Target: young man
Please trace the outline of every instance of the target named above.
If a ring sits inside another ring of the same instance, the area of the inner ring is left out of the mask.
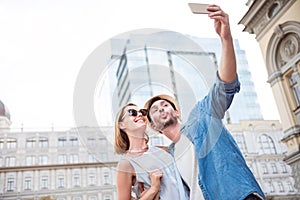
[[[222,119],[226,111],[230,106],[234,96],[240,90],[240,84],[236,72],[236,61],[234,51],[232,35],[231,34],[228,15],[219,7],[215,5],[211,5],[206,9],[210,11],[209,18],[214,19],[215,29],[221,40],[222,48],[222,55],[220,64],[217,75],[216,82],[206,97],[202,100],[198,102],[192,110],[186,123],[181,124],[179,107],[175,99],[167,95],[158,95],[150,99],[146,102],[145,107],[148,111],[148,119],[151,127],[167,136],[173,143],[170,147],[171,152],[178,163],[178,167],[184,180],[190,189],[192,195],[196,180],[192,178],[198,173],[198,182],[205,199],[240,200],[265,199],[264,194],[247,165],[235,141],[232,136],[222,123]],[[185,150],[185,147],[191,147],[192,145],[195,151]],[[187,137],[193,144],[190,146]],[[190,165],[194,169],[187,169]],[[195,160],[190,157],[196,156]]]

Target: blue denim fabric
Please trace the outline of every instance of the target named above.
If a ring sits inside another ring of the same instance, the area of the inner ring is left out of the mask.
[[[264,193],[263,193],[254,176],[248,167],[238,146],[230,133],[222,123],[222,119],[225,115],[225,111],[230,107],[234,96],[240,89],[240,84],[237,77],[233,82],[228,83],[222,82],[217,73],[217,78],[216,82],[206,97],[202,100],[198,102],[192,110],[186,123],[182,124],[181,132],[191,140],[194,145],[198,161],[199,171],[198,180],[204,196],[205,200],[241,200],[245,198],[250,194],[256,192],[265,199]]]

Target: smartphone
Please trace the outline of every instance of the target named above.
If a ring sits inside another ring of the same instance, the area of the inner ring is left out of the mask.
[[[209,6],[209,4],[193,3],[188,3],[189,6],[191,10],[194,14],[206,14],[211,13],[205,9]]]

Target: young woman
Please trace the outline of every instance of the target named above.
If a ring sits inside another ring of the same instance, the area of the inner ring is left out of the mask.
[[[147,110],[138,108],[135,104],[129,103],[121,108],[116,117],[115,122],[115,136],[114,143],[115,153],[123,155],[119,161],[117,173],[117,184],[118,200],[130,200],[133,198],[144,200],[142,199],[158,199],[173,200],[177,199],[184,200],[189,199],[187,192],[184,188],[183,182],[177,169],[173,158],[169,153],[157,147],[148,147],[148,136],[145,132],[147,124],[146,120]]]

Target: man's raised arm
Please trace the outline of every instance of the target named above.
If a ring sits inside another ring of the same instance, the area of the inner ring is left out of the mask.
[[[229,18],[228,14],[223,11],[219,6],[215,5],[211,5],[207,7],[207,10],[211,12],[207,15],[212,19],[214,19],[214,24],[216,32],[220,37],[221,38],[222,50],[221,61],[218,70],[219,76],[222,81],[227,82],[232,82],[236,77],[236,59],[234,50],[233,41],[230,29]]]

